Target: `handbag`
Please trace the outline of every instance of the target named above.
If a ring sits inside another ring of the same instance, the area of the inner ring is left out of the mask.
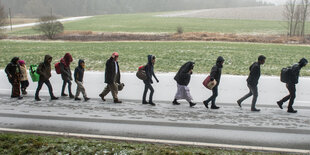
[[[215,79],[212,81],[211,80],[211,76],[210,75],[208,76],[207,77],[203,82],[203,84],[207,89],[211,90],[216,86],[217,82]]]

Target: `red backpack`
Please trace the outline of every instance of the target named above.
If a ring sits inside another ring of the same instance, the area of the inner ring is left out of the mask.
[[[61,74],[60,67],[60,62],[59,62],[55,64],[55,70],[57,74]]]

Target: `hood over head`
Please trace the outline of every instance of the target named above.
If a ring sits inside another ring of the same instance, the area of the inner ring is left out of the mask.
[[[78,64],[79,67],[83,67],[80,65],[85,62],[83,61],[85,60],[79,59]]]
[[[306,66],[308,64],[308,60],[304,58],[303,58],[299,61],[299,65],[302,67]]]
[[[218,67],[222,68],[223,66],[224,65],[220,64],[226,60],[221,56],[220,55],[217,59],[216,64]]]
[[[66,53],[64,57],[64,58],[67,63],[71,63],[73,60],[72,55],[70,53]]]
[[[181,71],[182,69],[182,73],[187,73],[194,68],[194,64],[196,63],[190,61],[188,62],[183,65]]]
[[[11,59],[11,63],[16,64],[18,63],[19,57],[15,57]]]
[[[53,56],[47,55],[45,55],[44,62],[44,63],[48,63],[48,60],[53,58],[51,57]]]
[[[151,55],[148,55],[148,64],[152,64],[152,60],[155,59],[155,56]]]

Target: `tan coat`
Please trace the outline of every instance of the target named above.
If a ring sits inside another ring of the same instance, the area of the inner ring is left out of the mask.
[[[27,67],[25,66],[20,66],[21,76],[22,74],[21,79],[21,81],[24,81],[28,80],[27,71]]]

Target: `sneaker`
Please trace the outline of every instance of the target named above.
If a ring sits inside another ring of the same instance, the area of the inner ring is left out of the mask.
[[[280,109],[283,109],[282,104],[283,106],[283,103],[279,101],[277,103]]]
[[[295,110],[292,108],[290,109],[288,109],[287,112],[290,113],[297,113],[297,110]]]
[[[85,102],[91,99],[87,97],[85,97],[84,100]]]
[[[37,101],[41,101],[42,100],[38,97],[35,97],[36,102]]]
[[[80,101],[82,99],[77,97],[73,100],[78,101]]]
[[[212,104],[211,109],[219,109],[221,108],[215,105],[213,105]]]
[[[99,96],[102,100],[103,101],[107,101],[103,98],[105,97],[101,94],[99,94]]]
[[[148,103],[153,106],[156,106],[156,104],[152,102]]]
[[[241,109],[241,106],[242,108],[241,103],[238,99],[237,103]]]
[[[121,103],[123,102],[117,99],[114,99],[114,103]]]
[[[175,100],[171,103],[173,103],[173,105],[180,105],[179,101],[178,103],[177,100]]]
[[[195,103],[189,102],[190,106],[191,107],[193,107],[197,104]]]
[[[142,101],[142,104],[150,104],[146,101]]]
[[[261,109],[252,108],[251,111],[254,112],[259,112],[260,110]]]
[[[203,103],[208,110],[209,106],[208,108],[208,102],[207,101],[203,101]]]
[[[52,95],[51,100],[58,100],[60,98],[53,96]]]
[[[60,95],[64,97],[69,96],[67,94],[63,93]]]

